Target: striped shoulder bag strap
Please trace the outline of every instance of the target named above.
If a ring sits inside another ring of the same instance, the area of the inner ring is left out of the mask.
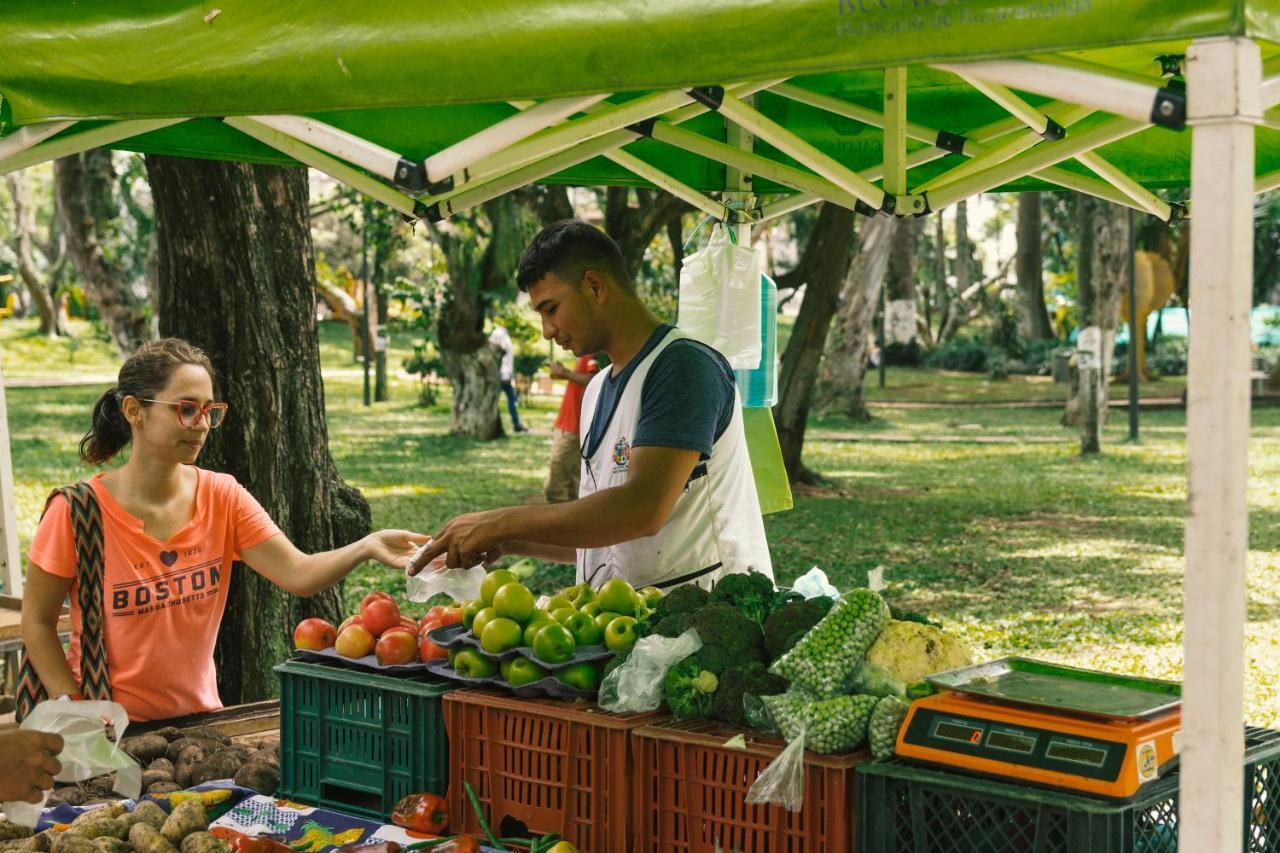
[[[111,696],[105,637],[104,538],[101,512],[92,485],[86,481],[53,490],[46,502],[45,511],[59,493],[68,500],[77,559],[77,586],[81,617],[80,649],[81,693],[88,699],[110,700]],[[16,718],[19,722],[41,701],[49,698],[48,692],[41,682],[24,648],[21,659],[16,699]]]

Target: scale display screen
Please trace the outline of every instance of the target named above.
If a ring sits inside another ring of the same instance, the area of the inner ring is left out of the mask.
[[[1071,762],[1084,764],[1094,767],[1101,767],[1106,761],[1108,753],[1102,749],[1079,745],[1075,745],[1053,740],[1049,744],[1046,750],[1046,757]]]
[[[973,744],[978,744],[982,742],[983,729],[958,723],[939,721],[934,730],[934,736],[944,739]]]
[[[1011,732],[993,730],[988,734],[986,742],[989,747],[1014,752],[1030,755],[1034,750],[1037,741],[1036,738]]]

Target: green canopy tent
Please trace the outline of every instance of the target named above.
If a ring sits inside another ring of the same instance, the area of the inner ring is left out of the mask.
[[[324,13],[302,2],[121,2],[103,5],[9,0],[0,23],[0,173],[93,147],[314,166],[411,217],[444,218],[530,182],[660,186],[741,228],[822,199],[872,215],[920,215],[982,191],[1070,188],[1171,219],[1185,214],[1152,192],[1153,188],[1192,187],[1192,278],[1197,298],[1189,380],[1185,665],[1181,838],[1187,850],[1223,849],[1241,839],[1242,680],[1249,377],[1252,194],[1280,184],[1280,0],[705,0],[697,5],[673,0],[478,0],[408,4],[380,0]]]

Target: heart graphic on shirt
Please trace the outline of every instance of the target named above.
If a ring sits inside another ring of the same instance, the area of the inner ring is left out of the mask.
[[[161,562],[167,567],[172,567],[178,558],[178,553],[175,551],[162,551],[159,555]]]

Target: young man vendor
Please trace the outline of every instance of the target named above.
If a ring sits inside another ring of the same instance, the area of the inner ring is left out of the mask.
[[[612,365],[597,374],[586,389],[581,409],[582,472],[578,500],[558,504],[510,507],[458,516],[444,525],[414,563],[414,570],[445,554],[447,567],[468,566],[509,553],[577,564],[577,580],[595,585],[620,576],[636,587],[668,588],[691,581],[707,587],[722,575],[750,570],[773,574],[744,434],[741,407],[730,366],[718,352],[661,322],[641,303],[616,243],[596,227],[568,219],[545,227],[522,253],[516,282],[542,318],[543,335],[579,356],[604,350]]]

